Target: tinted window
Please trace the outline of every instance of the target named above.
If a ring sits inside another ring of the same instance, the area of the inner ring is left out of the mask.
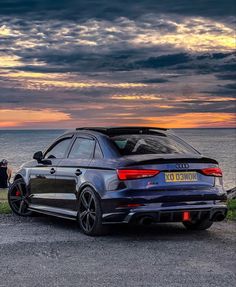
[[[145,154],[175,154],[190,153],[194,153],[195,151],[189,147],[186,146],[177,141],[172,138],[165,136],[143,135],[118,135],[120,136],[115,136],[111,138],[115,144],[119,151],[121,155]]]
[[[54,147],[49,150],[46,154],[44,158],[63,158],[65,157],[65,153],[70,144],[71,138],[67,138],[60,141],[54,145]]]
[[[69,158],[70,158],[89,159],[93,157],[95,142],[94,140],[90,139],[81,138],[77,138],[75,141],[69,154]]]

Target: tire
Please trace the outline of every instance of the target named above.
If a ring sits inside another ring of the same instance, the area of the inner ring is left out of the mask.
[[[95,236],[102,235],[106,233],[106,229],[104,225],[102,225],[102,213],[100,201],[98,197],[92,188],[88,187],[87,187],[80,192],[79,200],[78,221],[81,229],[84,234],[91,236]]]
[[[14,213],[20,216],[31,216],[32,214],[32,212],[28,210],[29,198],[29,193],[27,189],[26,185],[23,179],[16,179],[10,187],[8,191],[8,202],[10,207],[13,212]]]
[[[211,227],[213,223],[213,222],[207,219],[202,219],[204,220],[199,220],[195,222],[188,221],[184,222],[183,221],[183,225],[184,225],[186,229],[191,230],[205,230]]]

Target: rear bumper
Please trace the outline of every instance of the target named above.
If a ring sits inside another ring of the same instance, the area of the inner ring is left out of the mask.
[[[197,220],[206,218],[213,221],[217,221],[224,220],[227,214],[227,207],[226,203],[227,197],[226,193],[222,190],[217,188],[206,188],[208,189],[184,190],[167,190],[163,191],[149,190],[126,190],[114,192],[107,192],[101,200],[103,215],[103,223],[127,223],[138,222],[145,217],[150,217],[153,222],[183,222],[183,212],[188,211],[190,215],[191,220]]]
[[[207,189],[202,190],[169,190],[164,192],[150,191],[130,191],[130,190],[123,192],[108,192],[101,200],[103,215],[103,223],[126,223],[139,222],[144,216],[151,217],[152,221],[159,222],[179,222],[183,221],[183,212],[188,211],[192,220],[202,219],[207,218],[213,221],[219,221],[224,219],[227,214],[227,208],[226,204],[227,196],[226,194],[217,189]]]
[[[187,211],[190,215],[191,220],[195,220],[208,219],[212,221],[220,221],[224,220],[227,214],[227,209],[226,205],[221,205],[209,204],[204,206],[200,205],[189,206],[189,205],[176,207],[148,208],[139,208],[131,209],[127,212],[128,211],[123,211],[111,213],[107,213],[103,214],[103,223],[139,223],[142,219],[147,218],[154,222],[183,222],[183,213]]]

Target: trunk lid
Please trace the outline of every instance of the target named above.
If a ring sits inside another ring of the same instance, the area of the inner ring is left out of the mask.
[[[218,162],[213,159],[205,157],[199,154],[163,154],[159,155],[153,154],[154,155],[149,154],[147,155],[133,155],[122,157],[120,163],[120,168],[127,169],[142,169],[159,170],[160,172],[156,175],[152,177],[130,180],[126,180],[127,186],[133,189],[148,189],[146,188],[155,189],[199,189],[209,187],[213,187],[215,184],[215,177],[203,174],[202,169],[213,168],[218,167]]]

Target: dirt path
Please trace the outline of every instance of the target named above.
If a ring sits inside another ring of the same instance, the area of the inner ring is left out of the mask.
[[[79,286],[83,287],[98,286],[108,287],[119,286],[141,286],[145,287],[154,286],[228,286],[236,286],[235,272],[236,268],[235,250],[236,242],[236,222],[231,222],[216,223],[209,231],[199,233],[186,231],[181,225],[175,224],[135,228],[116,226],[111,229],[111,234],[107,236],[94,238],[82,235],[74,222],[47,217],[21,218],[10,215],[0,215],[0,287],[13,286],[36,287],[43,286]]]

